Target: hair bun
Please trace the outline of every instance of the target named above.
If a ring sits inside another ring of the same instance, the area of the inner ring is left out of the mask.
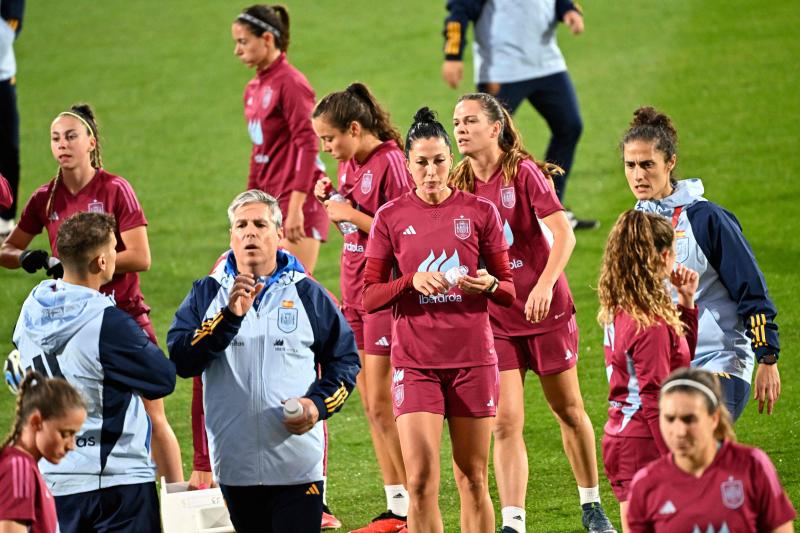
[[[414,123],[430,123],[437,122],[436,115],[434,111],[426,106],[421,108],[415,113],[414,118]]]
[[[675,129],[670,118],[665,114],[658,111],[653,106],[642,106],[634,111],[634,117],[630,124],[631,127],[642,126],[650,126],[662,128],[671,132],[675,132]]]
[[[70,107],[70,111],[78,114],[94,122],[95,118],[94,112],[89,104],[85,103],[78,103],[80,104],[75,104]]]

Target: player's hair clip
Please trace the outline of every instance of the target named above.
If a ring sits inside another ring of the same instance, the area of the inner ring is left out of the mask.
[[[671,389],[680,386],[692,388],[698,390],[707,396],[710,400],[715,409],[718,404],[718,399],[712,390],[705,385],[697,381],[689,379],[675,379],[662,386],[661,393],[662,396]]]
[[[282,33],[276,28],[267,22],[246,13],[242,13],[237,16],[237,20],[245,21],[254,25],[268,32],[272,33],[275,37],[280,38]]]

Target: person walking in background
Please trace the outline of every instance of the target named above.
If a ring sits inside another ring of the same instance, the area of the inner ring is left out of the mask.
[[[669,117],[648,106],[638,108],[620,144],[627,183],[637,201],[635,206],[637,210],[659,214],[671,222],[676,234],[676,262],[698,271],[700,279],[695,299],[700,313],[697,352],[691,366],[717,373],[722,385],[724,401],[735,422],[743,412],[750,395],[754,366],[755,370],[753,397],[758,400],[758,412],[771,414],[781,392],[781,382],[777,364],[780,350],[778,326],[775,322],[777,310],[768,293],[766,280],[738,221],[732,213],[703,197],[704,189],[700,179],[675,180],[678,141],[676,128]]]
[[[323,463],[324,436],[321,422],[340,410],[354,386],[360,366],[353,333],[325,289],[305,275],[303,267],[290,253],[278,249],[283,227],[278,200],[259,190],[250,190],[237,195],[228,208],[231,252],[208,277],[197,280],[177,311],[167,336],[170,355],[181,377],[203,376],[205,424],[214,475],[220,486],[234,527],[241,533],[269,531],[319,532],[322,517]],[[287,419],[282,404],[289,399],[300,404],[300,412]]]
[[[523,2],[508,0],[448,0],[444,31],[445,42],[442,78],[451,87],[456,89],[463,77],[463,59],[468,24],[474,23],[474,76],[478,91],[494,95],[512,115],[526,98],[546,122],[552,134],[544,159],[562,168],[564,173],[552,175],[559,202],[564,202],[567,181],[572,167],[577,144],[583,129],[576,93],[568,73],[565,61],[556,41],[556,29],[559,21],[566,23],[575,36],[585,31],[582,13],[575,3],[569,0],[530,0]],[[596,220],[577,219],[570,210],[565,212],[574,229],[592,229],[600,226]]]
[[[113,214],[116,225],[114,229],[117,256],[114,274],[99,290],[104,294],[113,297],[117,307],[129,314],[146,333],[153,343],[158,343],[149,315],[151,308],[145,304],[138,273],[149,270],[151,262],[146,218],[133,189],[127,180],[107,172],[103,166],[98,125],[92,108],[87,104],[77,104],[56,116],[50,127],[51,153],[58,163],[57,175],[33,193],[24,208],[18,224],[0,248],[0,266],[13,269],[21,267],[30,274],[45,269],[48,276],[61,277],[63,270],[58,260],[60,252],[57,246],[58,231],[65,219],[78,212],[103,212]],[[145,399],[145,406],[153,424],[153,456],[161,475],[165,476],[168,482],[177,482],[184,479],[179,444],[166,416],[163,401]],[[35,236],[43,231],[47,231],[52,258],[46,250],[28,248]]]
[[[494,97],[483,92],[460,96],[453,113],[454,138],[464,159],[454,169],[451,182],[455,187],[488,199],[495,205],[501,216],[517,296],[514,305],[508,308],[490,302],[489,308],[500,373],[500,394],[494,431],[494,466],[503,517],[503,533],[525,533],[525,495],[528,482],[528,456],[523,438],[524,416],[524,380],[528,367],[537,374],[546,399],[560,426],[564,449],[577,482],[584,526],[591,532],[614,532],[613,527],[601,506],[594,435],[591,422],[584,408],[577,372],[578,334],[574,305],[564,271],[575,244],[572,228],[552,187],[550,177],[559,170],[554,165],[535,161],[526,150],[510,115]]]
[[[598,320],[605,329],[605,357],[609,388],[608,420],[605,426],[602,447],[606,475],[620,504],[623,529],[627,531],[626,514],[630,483],[637,470],[665,453],[667,449],[658,430],[658,395],[662,382],[672,370],[690,365],[697,342],[697,309],[693,303],[699,277],[697,273],[681,265],[675,266],[675,234],[668,221],[657,215],[628,210],[620,216],[609,234],[598,281],[598,295],[600,302]],[[666,282],[668,278],[678,293],[677,307],[673,303]]]
[[[36,464],[42,459],[56,465],[70,452],[76,449],[76,438],[87,416],[86,404],[80,393],[63,379],[49,379],[35,371],[29,371],[20,383],[17,398],[16,413],[11,432],[0,447],[0,485],[3,489],[0,493],[0,531],[7,533],[58,533],[58,525],[55,502]]]
[[[17,211],[16,199],[18,194],[20,175],[20,157],[19,116],[17,103],[16,82],[17,67],[13,44],[21,31],[25,5],[25,0],[0,0],[0,175],[4,175],[9,182],[13,200],[7,205],[0,206],[0,241],[8,236],[14,228]]]
[[[367,242],[375,213],[381,205],[410,191],[413,183],[405,163],[402,138],[386,112],[363,83],[352,83],[343,91],[331,93],[320,100],[313,112],[313,127],[322,144],[323,150],[339,161],[338,176],[338,189],[334,190],[328,177],[318,180],[314,194],[325,206],[331,220],[337,224],[343,234],[344,242],[341,257],[340,282],[343,314],[354,331],[362,365],[357,381],[359,393],[370,428],[373,445],[383,479],[387,508],[365,527],[354,531],[364,533],[379,533],[395,531],[405,524],[408,508],[408,493],[405,487],[406,479],[399,439],[392,411],[390,346],[392,341],[392,316],[389,308],[368,315],[361,304]]]
[[[768,456],[760,449],[737,444],[730,416],[725,405],[717,376],[701,369],[683,369],[674,371],[662,384],[659,403],[659,429],[670,452],[638,471],[631,484],[628,514],[629,533],[668,533],[680,531],[770,533],[790,533],[794,531],[793,521],[797,514],[781,484],[774,466]]]
[[[461,532],[470,533],[493,531],[494,515],[488,489],[488,459],[492,426],[498,399],[497,355],[494,349],[488,309],[489,300],[505,306],[513,305],[515,294],[498,210],[487,200],[448,186],[452,157],[449,136],[430,109],[424,106],[416,113],[406,138],[407,163],[417,188],[383,205],[375,215],[367,248],[363,301],[365,311],[372,313],[391,306],[394,323],[391,350],[393,403],[407,477],[410,500],[407,529],[412,533],[443,532],[439,501],[441,437],[443,422],[447,417],[452,444],[453,468],[461,502]]]
[[[235,44],[234,53],[247,67],[256,69],[256,75],[247,85],[244,92],[244,111],[252,146],[247,188],[263,190],[278,199],[284,218],[282,246],[298,259],[308,272],[312,273],[316,265],[321,241],[327,240],[328,220],[324,207],[311,195],[316,181],[324,176],[324,168],[318,156],[317,140],[311,125],[311,116],[315,99],[314,92],[304,75],[288,62],[287,53],[290,42],[289,11],[282,5],[253,5],[243,10],[232,23],[232,34]]]
[[[113,215],[79,212],[66,219],[59,228],[56,242],[64,272],[63,279],[45,280],[35,287],[24,303],[14,331],[13,342],[19,349],[21,365],[52,377],[61,377],[80,390],[87,400],[88,416],[76,438],[77,449],[57,465],[41,463],[40,467],[56,502],[60,532],[67,533],[110,530],[134,533],[159,530],[159,505],[155,481],[155,468],[150,453],[152,427],[141,398],[156,400],[173,392],[175,385],[175,367],[129,314],[116,307],[113,299],[98,290],[114,276],[117,255],[115,234],[117,225]]]

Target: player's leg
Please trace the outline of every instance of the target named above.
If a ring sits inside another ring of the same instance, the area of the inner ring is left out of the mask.
[[[551,138],[545,156],[546,161],[558,164],[564,169],[565,175],[554,178],[558,198],[563,201],[567,179],[572,166],[577,145],[583,129],[583,123],[580,115],[576,93],[568,73],[565,71],[537,79],[535,89],[528,97],[529,101],[545,120],[551,131]]]
[[[310,237],[307,237],[294,244],[286,239],[281,240],[280,246],[286,249],[289,253],[297,258],[309,274],[313,273],[318,259],[321,241]]]
[[[494,512],[488,489],[488,459],[492,429],[494,422],[493,417],[472,418],[468,417],[448,417],[448,424],[452,445],[454,475],[459,492],[461,507],[461,531],[465,533],[480,533],[495,530]]]
[[[99,490],[102,517],[94,523],[90,530],[104,532],[127,533],[154,532],[160,531],[159,501],[155,482],[127,485],[120,485]]]
[[[528,362],[522,355],[519,344],[513,340],[495,337],[495,349],[498,355],[498,365],[500,377],[499,398],[493,432],[494,437],[493,460],[494,470],[500,501],[503,520],[502,526],[507,533],[512,529],[517,533],[525,533],[525,502],[528,479],[528,458],[523,436],[524,420],[524,380]]]
[[[322,494],[324,489],[322,480],[317,482],[296,485],[275,487],[273,499],[274,505],[271,515],[272,531],[276,532],[309,533],[318,533],[322,512]]]
[[[158,470],[157,475],[165,477],[168,483],[184,481],[180,447],[176,436],[166,416],[163,399],[151,400],[143,399],[144,406],[152,423],[151,454]],[[133,318],[145,332],[153,343],[157,345],[157,339],[148,314],[143,313]]]
[[[0,240],[4,239],[13,229],[16,215],[19,190],[20,163],[19,154],[19,115],[17,105],[16,87],[14,78],[0,81],[0,171],[9,183],[14,199],[12,204],[7,210],[0,210]]]
[[[88,531],[93,531],[95,522],[99,520],[101,511],[100,490],[96,490],[90,492],[78,493],[67,495],[54,497],[56,508],[58,523],[58,531],[61,533],[82,533]]]
[[[276,530],[272,527],[273,523],[274,507],[277,492],[274,487],[260,486],[238,486],[219,484],[233,527],[237,533],[271,533]],[[318,532],[321,519],[321,511],[315,516],[314,529],[310,531]]]
[[[636,472],[660,456],[657,448],[653,440],[649,438],[630,438],[606,435],[602,438],[602,454],[605,473],[613,492],[620,505],[620,513],[623,531],[628,531],[626,516],[630,485]]]
[[[509,83],[482,83],[478,85],[478,90],[494,96],[512,115],[530,92],[529,85],[529,80]]]

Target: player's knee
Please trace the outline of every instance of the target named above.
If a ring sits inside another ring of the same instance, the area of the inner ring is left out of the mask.
[[[428,468],[420,471],[412,473],[407,472],[407,490],[412,502],[416,499],[424,499],[436,496],[436,489],[433,485],[431,477],[431,472]]]
[[[498,412],[493,429],[493,434],[496,440],[508,440],[518,438],[522,438],[524,419],[512,414],[506,414],[502,416]]]
[[[482,465],[475,465],[475,466],[457,473],[455,477],[458,485],[462,493],[465,492],[472,494],[483,494],[488,490],[485,469]]]
[[[583,424],[586,417],[587,416],[583,407],[581,404],[564,404],[566,405],[553,406],[552,408],[554,413],[560,424],[571,429],[577,429]]]
[[[374,408],[370,408],[370,422],[382,433],[386,433],[391,431],[394,429],[395,423],[393,413],[391,409],[391,405],[389,404],[388,409]]]

